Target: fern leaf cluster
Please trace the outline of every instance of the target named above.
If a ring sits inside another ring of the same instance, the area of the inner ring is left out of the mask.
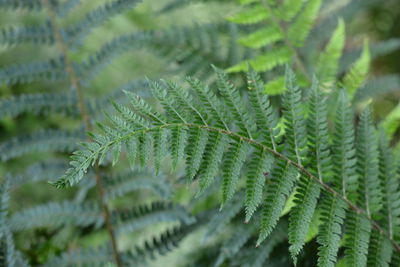
[[[193,164],[191,144],[186,142],[179,144],[177,132],[196,132],[197,137],[203,131],[208,133],[204,151],[198,160],[200,167],[195,175],[199,182],[199,194],[208,189],[219,172],[219,165],[224,167],[222,189],[223,203],[229,200],[228,196],[234,195],[235,187],[244,186],[245,194],[242,198],[247,222],[259,209],[261,214],[259,244],[274,230],[290,194],[294,193],[294,206],[289,212],[289,222],[288,235],[292,257],[295,261],[305,243],[314,213],[320,209],[322,222],[318,236],[320,248],[318,265],[331,267],[336,261],[341,237],[345,235],[345,262],[349,265],[366,266],[368,256],[379,255],[385,263],[388,259],[386,246],[396,250],[399,246],[382,225],[383,199],[383,184],[379,178],[380,166],[377,133],[372,123],[369,108],[363,111],[355,137],[352,125],[353,116],[344,91],[340,94],[334,133],[329,131],[327,112],[323,103],[325,98],[316,81],[310,90],[308,110],[303,107],[301,94],[293,73],[288,69],[286,76],[287,91],[283,97],[283,114],[284,126],[283,143],[274,148],[270,140],[278,138],[275,131],[270,132],[256,123],[248,124],[253,117],[272,115],[266,95],[261,93],[263,89],[254,85],[259,78],[253,71],[248,74],[252,102],[246,102],[224,73],[217,69],[217,85],[220,95],[216,96],[208,87],[198,82],[189,82],[189,88],[181,88],[177,84],[166,82],[152,84],[154,95],[160,102],[166,115],[155,110],[139,98],[132,97],[132,109],[122,111],[120,118],[124,123],[117,123],[116,118],[109,121],[115,126],[100,124],[99,133],[94,135],[94,142],[85,144],[82,149],[77,151],[71,162],[71,167],[61,179],[53,184],[58,187],[69,187],[79,182],[89,167],[96,164],[108,153],[119,153],[121,144],[134,141],[140,146],[148,146],[140,142],[141,138],[153,139],[162,130],[169,136],[163,141],[173,157],[187,157],[187,164]],[[191,102],[191,108],[185,108],[183,96]],[[159,145],[154,141],[148,149],[156,151]],[[208,116],[204,112],[202,106],[210,109]],[[183,146],[182,153],[177,153],[177,146]],[[242,150],[242,143],[246,143],[249,148]],[[220,159],[228,152],[225,163]],[[258,130],[268,135],[255,135]],[[332,137],[335,147],[329,146]],[[329,168],[334,161],[333,170]],[[245,181],[240,183],[241,175]],[[266,183],[269,175],[272,179]],[[258,209],[263,201],[263,208]],[[345,221],[346,229],[342,229]],[[191,165],[186,168],[192,170]]]

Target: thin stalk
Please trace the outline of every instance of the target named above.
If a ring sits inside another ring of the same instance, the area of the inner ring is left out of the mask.
[[[78,108],[79,108],[85,128],[90,131],[92,128],[90,116],[87,110],[83,95],[82,90],[78,76],[75,71],[73,67],[72,63],[69,57],[68,52],[67,46],[64,41],[59,30],[58,31],[57,24],[56,15],[51,5],[48,0],[42,0],[44,5],[46,8],[52,27],[56,45],[61,53],[65,60],[66,69],[71,85],[76,92]],[[105,200],[105,191],[98,166],[96,166],[95,171],[96,187],[98,192],[99,200],[102,209],[102,213],[111,242],[113,258],[115,262],[118,267],[123,267],[122,261],[118,252],[118,249],[116,239],[111,220],[111,217],[109,209]],[[90,138],[87,139],[91,142]]]

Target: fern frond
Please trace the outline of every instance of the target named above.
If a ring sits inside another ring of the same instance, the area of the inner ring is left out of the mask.
[[[144,205],[132,208],[133,209],[116,211],[113,216],[116,221],[116,226],[117,234],[123,234],[147,227],[147,226],[162,222],[169,222],[173,221],[177,222],[181,222],[188,225],[195,222],[195,218],[190,215],[182,206],[173,205],[172,203],[158,202],[154,202],[149,205]]]
[[[277,112],[272,106],[267,96],[263,92],[263,84],[259,75],[251,68],[247,76],[247,80],[248,92],[249,98],[252,104],[251,108],[253,108],[256,119],[256,124],[261,136],[259,137],[263,143],[277,151],[277,146],[275,138],[279,134],[278,123],[278,117]]]
[[[265,9],[262,5],[258,4],[247,8],[227,18],[230,21],[239,24],[254,24],[259,22],[268,18],[269,16]]]
[[[369,220],[363,215],[350,211],[347,216],[346,221],[346,226],[345,247],[346,247],[344,260],[346,266],[350,266],[365,267],[367,263],[367,259],[369,243],[370,233],[371,235],[371,224]]]
[[[9,220],[10,225],[13,231],[18,231],[43,227],[47,227],[54,228],[65,225],[71,225],[82,226],[95,225],[100,226],[103,222],[99,207],[93,203],[80,204],[72,202],[65,201],[63,202],[54,202],[37,206],[23,210],[12,215]]]
[[[396,173],[396,168],[395,157],[393,152],[389,146],[389,141],[382,128],[379,133],[379,178],[381,182],[381,186],[383,190],[383,221],[387,224],[383,227],[387,230],[390,238],[393,238],[398,226],[400,225],[400,195],[399,190],[400,182],[398,177]],[[381,242],[386,242],[379,237],[375,237]]]
[[[74,116],[79,115],[75,107],[76,105],[76,95],[71,93],[46,93],[44,94],[22,94],[17,96],[13,96],[9,98],[2,98],[0,101],[0,119],[6,117],[16,117],[24,113],[28,113],[38,115],[44,115],[57,113]]]
[[[371,111],[368,107],[362,112],[358,129],[358,133],[356,141],[357,157],[357,172],[359,176],[359,193],[358,204],[365,209],[369,216],[375,216],[382,206],[382,191],[379,179],[379,164],[378,139],[376,131],[372,123]]]
[[[262,196],[263,190],[265,183],[265,173],[269,173],[271,169],[272,165],[274,161],[274,157],[268,152],[264,150],[260,150],[253,153],[253,159],[249,163],[249,167],[247,175],[246,184],[246,188],[245,209],[246,215],[245,222],[248,222],[262,200]]]
[[[197,229],[198,225],[197,223],[189,225],[184,225],[177,227],[171,228],[164,232],[159,236],[153,237],[150,241],[145,241],[142,247],[137,246],[134,250],[123,253],[122,257],[125,266],[136,266],[142,264],[146,262],[150,259],[154,259],[158,255],[164,255],[170,252],[179,246],[179,243],[189,234],[193,231]]]
[[[264,86],[265,93],[269,95],[275,95],[282,94],[285,90],[285,78],[282,74],[282,76],[279,76],[267,82]]]
[[[190,129],[189,132],[188,143],[192,144],[187,147],[186,172],[188,176],[187,178],[189,182],[195,177],[199,170],[204,153],[208,140],[208,135],[209,135],[207,131],[203,131],[200,129]],[[233,182],[234,177],[231,181]]]
[[[295,195],[295,200],[296,206],[294,206],[290,214],[289,223],[289,228],[288,232],[289,240],[290,245],[289,250],[294,261],[296,264],[297,257],[305,243],[310,224],[315,210],[320,193],[320,184],[302,175],[301,174],[299,181],[297,189]]]
[[[6,161],[29,154],[33,153],[46,152],[70,152],[76,149],[77,147],[76,143],[81,141],[85,138],[84,132],[82,129],[75,131],[53,130],[47,130],[35,132],[33,134],[23,135],[11,139],[0,144],[0,158],[2,161]]]
[[[276,226],[284,208],[287,199],[291,193],[293,187],[298,175],[297,171],[294,167],[283,162],[278,162],[276,167],[273,170],[271,174],[271,182],[268,186],[266,192],[266,197],[263,204],[260,227],[260,234],[258,239],[257,244],[258,245],[268,237]]]
[[[65,63],[63,58],[50,59],[52,60],[34,62],[22,64],[18,64],[7,67],[0,70],[0,84],[4,84],[11,85],[23,83],[29,83],[35,81],[52,81],[61,80],[65,79],[66,75],[65,68]]]
[[[230,117],[235,118],[236,126],[240,129],[239,133],[243,135],[252,139],[252,134],[254,131],[254,123],[252,119],[249,115],[247,111],[247,107],[240,101],[239,93],[235,87],[228,79],[226,73],[221,70],[214,67],[218,77],[217,81],[218,87],[227,108],[230,113]]]
[[[350,97],[352,98],[356,92],[357,89],[363,84],[367,77],[369,70],[370,62],[370,58],[369,45],[367,40],[365,40],[364,43],[362,52],[359,58],[351,67],[344,77],[342,82],[342,86],[348,91]]]
[[[329,194],[325,194],[322,200],[321,207],[321,219],[322,223],[319,230],[319,234],[317,240],[320,245],[318,253],[318,267],[334,267],[337,260],[337,256],[340,244],[342,233],[342,226],[344,222],[346,215],[347,204],[342,200],[335,197]]]
[[[248,71],[248,66],[250,65],[257,71],[267,71],[272,69],[278,66],[283,65],[290,62],[292,55],[292,51],[286,47],[277,47],[279,48],[274,48],[268,51],[263,54],[259,55],[252,59],[247,61],[243,61],[227,69],[228,72],[233,72]]]
[[[43,8],[42,1],[40,0],[32,0],[28,1],[22,0],[1,0],[0,3],[0,8],[5,9],[16,9],[14,10],[22,9],[32,11],[38,11],[42,9]],[[49,1],[52,6],[57,6],[58,1],[56,0],[51,0]]]
[[[337,110],[335,118],[335,131],[333,137],[332,155],[333,171],[333,180],[335,188],[341,191],[342,195],[353,200],[356,200],[350,194],[355,192],[357,188],[356,161],[357,163],[355,147],[354,148],[355,138],[354,122],[353,113],[346,93],[343,89],[339,94]]]
[[[322,84],[322,85],[327,86],[331,86],[336,79],[340,57],[341,57],[345,42],[345,22],[341,19],[338,24],[323,52],[320,54],[317,65],[317,76]]]
[[[308,36],[317,17],[322,1],[320,0],[308,0],[304,7],[302,11],[297,17],[294,22],[290,26],[288,30],[288,38],[294,45],[298,46],[302,45]]]
[[[372,266],[372,267],[376,266],[389,267],[389,265],[391,261],[393,249],[389,240],[382,235],[378,232],[376,231],[372,231],[371,239],[370,242],[368,255],[367,266]]]
[[[283,114],[285,121],[285,130],[287,134],[287,142],[289,147],[290,153],[289,157],[293,160],[300,164],[306,152],[307,137],[306,130],[306,123],[303,116],[301,115],[302,111],[301,100],[301,91],[299,87],[295,83],[296,81],[295,74],[287,67],[285,77],[285,86],[287,89],[285,94],[283,98]]]
[[[95,28],[99,26],[105,22],[111,17],[127,11],[142,1],[139,0],[115,0],[105,4],[93,10],[86,14],[84,18],[79,21],[73,26],[66,30],[69,34],[69,42],[76,44],[80,42]]]
[[[222,189],[222,198],[221,207],[232,198],[236,190],[236,187],[240,176],[240,172],[244,163],[246,159],[247,154],[250,150],[250,146],[243,142],[239,141],[231,146],[227,154],[223,167],[224,172],[223,176]]]
[[[5,28],[1,29],[0,36],[0,43],[7,45],[13,45],[30,43],[42,45],[52,45],[54,42],[54,38],[51,25],[47,23],[41,26],[35,26],[13,27]]]
[[[65,161],[61,160],[57,160],[51,159],[53,160],[44,161],[39,163],[35,163],[29,166],[23,171],[12,175],[10,179],[10,187],[15,188],[27,183],[43,181],[54,181],[59,175],[63,173],[68,165]]]
[[[256,31],[242,37],[238,40],[239,43],[245,46],[253,48],[260,48],[278,41],[282,40],[283,36],[283,35],[279,29],[273,26],[268,26],[260,29]]]
[[[389,136],[393,136],[399,127],[400,125],[400,104],[398,104],[386,117],[382,123],[382,127],[386,130],[385,131]]]
[[[303,6],[304,2],[306,2],[306,1],[286,0],[284,1],[283,1],[282,5],[278,7],[278,13],[280,18],[285,21],[291,21],[299,12]]]

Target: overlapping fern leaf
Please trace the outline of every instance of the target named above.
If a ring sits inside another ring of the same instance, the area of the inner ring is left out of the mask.
[[[222,203],[231,201],[232,196],[238,196],[237,189],[243,186],[245,194],[242,198],[247,221],[263,206],[261,211],[259,245],[275,229],[289,196],[294,192],[294,205],[289,212],[289,224],[288,237],[292,256],[295,261],[305,243],[315,210],[320,209],[321,224],[317,239],[320,245],[318,266],[332,266],[336,263],[341,237],[345,237],[345,266],[366,266],[367,262],[386,263],[390,261],[391,250],[400,250],[393,236],[396,227],[388,228],[388,220],[397,225],[398,203],[386,203],[383,199],[394,199],[397,193],[392,189],[383,189],[383,179],[389,178],[383,170],[393,173],[392,163],[387,159],[379,160],[378,141],[368,107],[362,114],[355,140],[353,125],[353,117],[345,91],[339,93],[334,133],[330,133],[324,95],[315,80],[308,94],[309,98],[307,106],[296,82],[294,73],[288,68],[286,75],[286,92],[283,98],[283,133],[278,132],[274,108],[269,104],[268,97],[262,93],[258,75],[252,69],[248,75],[248,98],[240,93],[223,71],[216,69],[218,94],[197,80],[189,79],[189,88],[170,82],[152,82],[153,93],[161,105],[162,111],[130,93],[131,107],[117,108],[120,116],[111,118],[107,124],[99,124],[99,132],[93,135],[93,142],[85,143],[80,151],[75,152],[66,174],[52,185],[62,188],[77,184],[91,165],[96,165],[109,154],[116,160],[126,144],[135,143],[138,149],[127,151],[130,160],[137,159],[144,164],[157,166],[160,144],[157,136],[162,132],[167,136],[163,141],[167,151],[171,153],[173,166],[185,158],[189,177],[193,177],[198,181],[200,194],[206,191],[220,172],[223,176],[222,189]],[[146,153],[145,159],[140,159],[139,150]],[[387,150],[388,146],[381,143],[381,149]],[[186,142],[188,134],[193,143]],[[341,229],[345,221],[346,230]],[[391,214],[387,209],[396,211]]]

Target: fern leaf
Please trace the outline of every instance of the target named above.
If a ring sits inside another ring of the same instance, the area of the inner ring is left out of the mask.
[[[305,1],[287,0],[285,0],[279,8],[279,17],[285,21],[289,21],[291,20],[298,14],[302,7]]]
[[[286,201],[290,194],[297,178],[298,173],[296,169],[292,166],[281,162],[278,162],[271,175],[271,182],[267,188],[266,193],[266,197],[263,204],[260,227],[260,234],[257,242],[257,246],[268,237],[276,226],[284,208]]]
[[[54,39],[52,29],[50,24],[45,24],[41,26],[12,27],[10,28],[3,28],[0,33],[0,43],[12,46],[11,45],[31,43],[35,44],[46,45],[51,45],[54,43]]]
[[[264,86],[264,90],[266,94],[271,95],[275,95],[282,94],[285,90],[285,77],[283,76],[278,76],[278,77],[271,80],[267,82]]]
[[[222,198],[221,207],[232,198],[236,190],[236,188],[242,167],[246,158],[247,154],[250,149],[249,145],[243,142],[239,141],[232,145],[227,153],[226,159],[222,167],[223,171],[222,194]]]
[[[367,259],[369,243],[369,240],[371,232],[371,225],[369,220],[364,216],[350,211],[348,214],[348,218],[346,218],[346,227],[345,248],[346,246],[345,255],[345,266],[350,266],[363,267],[367,266]]]
[[[189,132],[188,143],[192,145],[187,146],[186,168],[186,172],[188,177],[188,181],[191,181],[195,176],[199,170],[204,152],[207,144],[208,138],[208,132],[200,129],[190,129]]]
[[[22,94],[18,96],[14,96],[9,98],[4,98],[0,100],[0,118],[9,117],[16,117],[22,114],[27,113],[38,115],[45,115],[57,113],[61,114],[74,116],[78,116],[78,112],[74,108],[76,105],[76,99],[75,94],[67,93],[49,93],[45,94]]]
[[[85,37],[95,28],[101,25],[111,17],[115,15],[119,14],[130,9],[142,1],[138,0],[115,0],[115,1],[107,3],[102,6],[95,9],[86,14],[84,18],[79,21],[72,27],[66,30],[69,34],[69,42],[77,44],[78,42],[82,42],[84,37]]]
[[[262,196],[263,190],[265,183],[265,173],[269,173],[271,169],[274,158],[271,154],[264,150],[256,152],[249,164],[249,169],[247,174],[246,187],[246,192],[245,207],[246,215],[245,222],[248,222],[262,200]]]
[[[338,68],[338,64],[344,47],[345,41],[345,25],[344,20],[340,19],[337,26],[330,39],[323,52],[320,54],[317,65],[317,76],[323,85],[328,87],[331,86],[336,79]]]
[[[218,167],[222,159],[225,150],[228,144],[228,138],[224,135],[220,133],[209,133],[209,142],[206,148],[203,158],[201,170],[199,179],[200,189],[196,196],[198,196],[204,192],[212,183],[219,170]]]
[[[13,231],[17,231],[42,227],[48,227],[53,228],[65,225],[71,225],[82,226],[95,225],[99,226],[104,222],[101,216],[100,209],[92,203],[87,203],[84,205],[65,201],[60,203],[54,202],[23,210],[12,215],[9,221]]]
[[[395,157],[392,151],[389,146],[389,141],[386,135],[381,128],[379,138],[379,177],[381,182],[381,186],[383,190],[383,212],[384,216],[383,220],[385,223],[384,227],[387,231],[390,238],[393,238],[396,231],[396,226],[400,221],[400,205],[399,180],[396,176],[396,168]],[[386,242],[379,239],[379,242]]]
[[[173,127],[171,130],[171,145],[172,165],[172,170],[176,169],[177,164],[180,160],[184,158],[184,151],[187,143],[188,133],[186,127],[182,127],[178,126],[177,127]]]
[[[215,95],[208,86],[207,86],[203,84],[198,80],[189,78],[187,80],[192,87],[196,92],[202,105],[203,105],[210,117],[216,122],[217,126],[221,127],[221,126],[228,130],[229,130],[228,124],[226,121],[226,117],[224,113],[219,109],[220,105],[220,103],[218,99],[217,99]]]
[[[33,0],[29,1],[21,0],[4,0],[0,1],[0,8],[7,9],[14,9],[18,10],[19,9],[23,9],[31,11],[37,11],[42,9],[43,8],[41,0]],[[50,2],[52,5],[56,5],[58,1],[52,0]]]
[[[253,48],[257,49],[268,45],[278,41],[282,40],[283,36],[283,35],[280,30],[276,27],[272,26],[268,26],[260,29],[256,31],[242,37],[237,41],[242,45]]]
[[[361,55],[357,60],[351,67],[344,77],[342,82],[342,86],[348,91],[350,98],[352,98],[356,92],[357,89],[363,84],[367,77],[369,71],[370,59],[369,45],[367,40],[365,39],[363,49]]]
[[[379,173],[379,163],[378,158],[379,154],[378,149],[378,140],[375,128],[372,124],[371,111],[368,107],[361,114],[356,143],[357,153],[357,172],[359,176],[359,188],[360,192],[358,200],[358,204],[365,209],[369,216],[375,216],[382,206],[382,191],[378,177]]]
[[[145,167],[146,165],[149,161],[152,149],[152,136],[148,134],[144,133],[143,133],[139,135],[138,140],[138,155],[139,163],[141,167]]]
[[[309,139],[308,137],[310,155],[308,159],[311,165],[316,167],[311,167],[311,170],[316,177],[318,177],[321,182],[330,180],[329,173],[330,173],[331,159],[329,148],[329,139],[328,128],[327,111],[325,97],[321,92],[317,81],[313,79],[309,104],[308,133]]]
[[[278,66],[283,65],[290,62],[292,55],[291,50],[286,47],[280,47],[278,48],[274,48],[268,51],[263,54],[259,55],[252,59],[248,61],[243,61],[227,69],[228,72],[233,72],[248,71],[248,67],[249,63],[256,71],[267,71],[272,69]]]
[[[156,173],[157,174],[159,173],[161,165],[161,163],[166,153],[167,137],[167,131],[164,129],[159,129],[154,132],[153,137],[154,143],[153,148],[154,146],[154,162]]]
[[[302,45],[308,36],[317,17],[322,1],[320,0],[308,0],[302,11],[295,20],[290,26],[288,30],[288,38],[294,45],[298,46]]]
[[[329,194],[325,194],[322,200],[321,209],[321,219],[322,223],[320,227],[318,236],[317,240],[320,245],[318,255],[318,267],[334,267],[336,263],[340,242],[342,231],[342,227],[346,215],[346,211],[347,205],[344,201],[333,196]]]
[[[342,90],[339,95],[335,123],[335,131],[333,137],[332,155],[333,163],[333,180],[335,188],[341,191],[342,195],[353,200],[355,199],[348,194],[350,193],[355,193],[357,184],[356,165],[356,153],[354,145],[355,141],[355,132],[353,124],[353,113],[350,106],[346,92]]]
[[[305,243],[305,242],[310,225],[317,203],[318,198],[320,193],[320,184],[302,175],[301,174],[297,190],[295,194],[295,201],[297,205],[293,207],[290,214],[289,223],[289,241],[290,245],[289,250],[294,261],[296,264],[297,257]]]
[[[275,138],[279,134],[277,126],[278,125],[277,114],[276,110],[274,110],[267,96],[263,92],[263,84],[259,75],[251,68],[247,76],[248,94],[255,114],[257,127],[261,134],[261,139],[263,143],[277,151],[277,147]]]
[[[218,82],[218,88],[229,111],[232,117],[236,118],[235,122],[241,131],[239,132],[247,137],[252,138],[252,133],[254,130],[254,123],[248,113],[246,108],[240,100],[240,96],[239,93],[233,84],[229,81],[227,76],[225,72],[214,67],[218,77],[217,84]]]
[[[382,127],[386,130],[385,131],[389,136],[393,136],[396,132],[400,125],[400,104],[398,104],[386,117],[382,123]]]
[[[66,75],[65,68],[65,64],[63,58],[59,58],[46,61],[40,61],[22,64],[17,64],[1,69],[0,70],[0,84],[14,85],[15,84],[29,83],[35,81],[54,81],[61,80],[65,79]]]
[[[239,24],[254,24],[266,19],[270,16],[269,15],[266,9],[261,5],[255,5],[253,6],[245,9],[227,18],[230,21]]]
[[[77,147],[76,143],[84,139],[84,135],[82,129],[76,131],[48,130],[36,132],[32,134],[15,137],[10,140],[3,142],[0,146],[0,158],[2,161],[6,161],[29,154],[33,153],[46,152],[70,152],[76,149]]]
[[[304,119],[301,115],[302,111],[301,102],[301,91],[299,87],[295,85],[295,76],[292,70],[287,67],[285,77],[285,83],[287,90],[283,97],[283,114],[285,121],[285,130],[287,134],[287,141],[289,146],[290,152],[290,158],[297,162],[300,164],[304,155],[306,151],[307,136],[306,135],[306,124]]]
[[[391,244],[389,240],[384,236],[380,233],[376,231],[372,231],[370,243],[369,248],[367,266],[376,267],[380,266],[381,267],[389,267],[389,265],[391,261],[393,249]]]

